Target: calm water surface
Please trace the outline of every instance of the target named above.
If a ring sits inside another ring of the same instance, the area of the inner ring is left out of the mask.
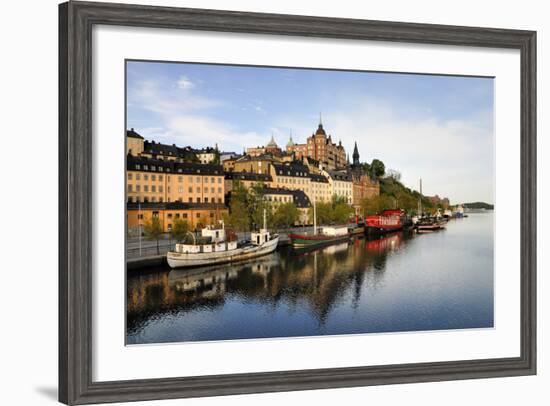
[[[468,218],[450,221],[444,231],[422,235],[395,233],[376,240],[361,239],[312,251],[297,251],[288,246],[269,256],[243,263],[192,270],[170,270],[164,267],[129,275],[127,295],[127,344],[342,334],[493,327],[493,213],[470,214]]]

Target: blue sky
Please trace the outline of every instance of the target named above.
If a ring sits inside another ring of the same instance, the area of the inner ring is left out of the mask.
[[[266,145],[272,134],[280,146],[284,147],[291,131],[295,142],[303,143],[317,127],[321,112],[324,128],[336,142],[340,140],[350,155],[356,140],[362,161],[370,162],[374,158],[382,159],[387,167],[401,172],[403,182],[409,187],[418,188],[418,179],[422,176],[424,193],[449,197],[453,203],[472,201],[493,202],[494,149],[493,114],[494,80],[488,78],[296,69],[153,62],[127,62],[127,126],[134,129],[148,139],[183,146],[203,147],[218,144],[221,150],[241,152],[245,146]]]

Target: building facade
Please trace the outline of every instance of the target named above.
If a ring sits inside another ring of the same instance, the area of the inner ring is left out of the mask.
[[[169,161],[127,155],[127,199],[129,203],[137,202],[166,203],[175,202],[198,203],[224,203],[225,189],[224,174],[221,166]]]
[[[325,165],[327,169],[333,170],[345,168],[347,165],[347,160],[345,150],[340,141],[337,145],[332,140],[331,135],[327,135],[321,122],[320,122],[316,131],[309,137],[307,139],[305,144],[296,144],[290,139],[286,147],[287,152],[294,153],[296,159],[301,159],[304,157],[309,157],[314,159]]]
[[[187,222],[191,230],[212,224],[216,224],[220,220],[229,212],[227,208],[224,204],[210,203],[204,203],[200,204],[194,203],[173,202],[171,203],[127,203],[127,223],[128,231],[130,236],[138,236],[144,225],[151,221],[157,217],[164,232],[171,232],[175,219],[180,219]]]

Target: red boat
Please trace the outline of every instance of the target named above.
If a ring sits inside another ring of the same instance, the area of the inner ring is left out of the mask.
[[[376,215],[366,216],[365,220],[366,234],[380,234],[395,231],[401,230],[403,226],[403,223],[401,218],[402,214],[401,209],[387,209]]]

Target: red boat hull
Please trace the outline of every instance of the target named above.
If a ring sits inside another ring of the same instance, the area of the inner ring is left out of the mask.
[[[365,224],[367,229],[367,233],[383,233],[401,230],[403,226],[401,219],[401,210],[384,210],[381,214],[377,215],[367,216],[365,219]]]

